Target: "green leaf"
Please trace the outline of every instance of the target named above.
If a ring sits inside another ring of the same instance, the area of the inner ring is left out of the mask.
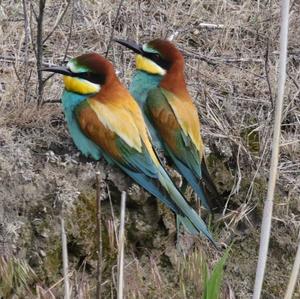
[[[217,263],[214,268],[210,276],[208,278],[208,273],[207,268],[205,272],[204,283],[205,287],[203,297],[203,299],[218,299],[220,294],[222,279],[223,281],[224,266],[229,254],[230,248],[231,247],[228,247],[223,256]]]

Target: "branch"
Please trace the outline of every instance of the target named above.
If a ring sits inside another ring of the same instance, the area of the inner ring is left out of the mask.
[[[259,254],[256,272],[253,299],[260,299],[266,265],[271,229],[271,225],[273,206],[274,193],[276,184],[278,160],[279,160],[279,152],[280,140],[281,126],[282,110],[283,106],[284,90],[286,78],[287,51],[288,37],[289,9],[289,0],[281,0],[281,18],[280,41],[280,50],[279,65],[278,84],[277,97],[275,114],[274,127],[272,146],[272,153],[267,195],[264,207],[261,232]]]
[[[228,64],[231,63],[263,63],[264,61],[263,59],[259,58],[251,58],[253,57],[245,58],[228,57],[226,58],[218,57],[210,56],[212,57],[205,56],[201,54],[193,52],[194,51],[180,49],[181,52],[185,55],[189,57],[195,58],[206,62],[207,63],[211,65],[216,65],[222,63]]]
[[[28,71],[28,64],[29,56],[28,51],[30,39],[30,26],[29,22],[28,13],[27,0],[23,0],[22,2],[23,6],[24,22],[24,26],[25,38],[24,42],[25,46],[24,55],[24,81],[23,83],[25,103],[27,101],[29,89],[28,88],[28,84],[31,76],[31,72],[29,75],[27,75]]]
[[[16,61],[16,57],[12,56],[1,56],[0,54],[0,61],[2,61],[8,63],[15,63]],[[42,66],[46,66],[48,67],[53,65],[53,63],[48,62],[44,62],[43,61]],[[36,61],[33,59],[29,59],[27,64],[34,65]],[[25,63],[25,59],[23,58],[18,58],[18,61],[20,61],[24,63]]]
[[[68,0],[67,3],[66,7],[65,8],[61,14],[61,15],[58,14],[56,21],[52,29],[48,34],[43,40],[43,44],[50,38],[58,26],[61,22],[68,9],[69,6],[72,0]]]
[[[22,81],[16,68],[16,66],[14,62],[13,64],[13,68],[16,76],[20,84],[22,85]]]
[[[122,191],[121,202],[121,210],[120,221],[119,236],[119,240],[118,261],[118,291],[117,298],[119,299],[123,299],[124,279],[124,239],[125,239],[124,235],[125,219],[125,214],[126,196],[126,192]]]
[[[30,6],[36,21],[38,20],[38,16],[33,6],[32,1],[30,1]]]
[[[46,1],[47,0],[39,0],[39,14],[37,20],[37,39],[36,37],[37,45],[37,52],[36,56],[37,60],[37,64],[38,84],[38,105],[40,105],[42,101],[43,93],[43,89],[44,85],[43,80],[41,68],[42,67],[43,51],[43,26],[44,12]]]
[[[68,272],[68,257],[67,244],[67,240],[65,231],[64,220],[62,214],[60,218],[61,220],[61,231],[62,245],[62,249],[63,267],[64,287],[64,299],[70,299],[70,290]]]
[[[43,105],[47,104],[60,103],[61,103],[61,100],[46,100],[48,101],[43,101]]]
[[[223,29],[224,27],[224,25],[223,24],[219,24],[205,23],[201,23],[196,26],[202,28],[215,29]]]
[[[72,11],[70,25],[70,29],[69,33],[66,47],[63,59],[63,62],[65,62],[67,56],[67,52],[68,52],[71,40],[72,34],[73,23],[74,17],[74,0],[72,3]],[[56,74],[53,73],[49,75],[43,80],[43,84],[44,84],[51,78]],[[71,0],[70,1],[71,3]]]
[[[31,0],[30,3],[30,16],[29,14],[30,18],[29,17],[30,34],[31,38],[30,39],[32,48],[34,52],[35,56],[37,56],[36,45],[34,41],[35,41],[35,40],[33,32],[33,17],[34,15],[36,22],[37,20],[37,16],[34,10],[33,4]]]
[[[299,275],[300,263],[300,233],[298,238],[299,242],[297,251],[296,256],[293,267],[289,282],[286,293],[284,299],[292,299],[292,298],[297,281],[298,273]]]
[[[115,28],[119,21],[119,16],[120,10],[122,6],[124,0],[120,0],[120,1],[117,11],[113,26],[110,37],[106,52],[105,57],[106,58],[107,58],[109,50],[110,50],[110,47],[114,36],[114,32]]]
[[[71,40],[72,34],[73,25],[74,17],[74,0],[72,3],[72,10],[70,23],[70,27],[68,39],[65,52],[63,60],[63,62],[65,62],[69,48]]]
[[[97,286],[96,297],[97,299],[101,299],[102,288],[101,284],[102,280],[102,235],[101,214],[101,202],[103,195],[102,196],[104,187],[105,187],[102,180],[101,179],[100,172],[96,172],[96,183],[97,193],[96,197],[97,201],[97,241],[98,248],[97,253],[98,251],[97,270]]]
[[[270,100],[273,107],[274,104],[273,96],[272,94],[272,90],[270,82],[269,73],[269,40],[267,40],[267,44],[265,58],[265,65],[264,63],[265,71],[266,79],[269,91],[270,96]]]

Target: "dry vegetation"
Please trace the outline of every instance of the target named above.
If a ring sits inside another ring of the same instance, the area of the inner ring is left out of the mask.
[[[115,295],[116,250],[115,227],[118,223],[120,190],[129,190],[125,267],[126,291],[128,298],[200,298],[202,289],[199,269],[206,260],[211,268],[219,256],[209,245],[198,240],[194,244],[185,236],[182,241],[189,257],[184,259],[174,246],[174,228],[172,216],[150,198],[116,169],[109,166],[103,161],[96,163],[80,156],[74,147],[66,129],[59,103],[50,103],[59,99],[63,88],[60,78],[54,77],[46,82],[42,104],[38,106],[38,91],[36,66],[37,24],[34,13],[38,13],[38,1],[0,1],[0,204],[0,254],[5,256],[0,265],[0,273],[10,263],[15,266],[17,258],[21,260],[19,267],[30,273],[27,287],[26,279],[11,287],[5,278],[12,279],[10,274],[0,276],[0,297],[9,298],[13,295],[34,297],[50,289],[43,298],[62,298],[61,251],[58,216],[63,205],[66,217],[73,297],[84,298],[95,293],[96,260],[94,236],[95,230],[95,168],[105,175],[109,192],[104,202],[104,287],[106,297]],[[202,130],[209,155],[208,159],[212,175],[221,191],[229,191],[228,205],[223,214],[216,216],[211,225],[217,239],[226,244],[235,241],[225,271],[223,298],[232,298],[232,292],[239,298],[250,298],[254,280],[263,200],[265,196],[269,164],[273,113],[276,94],[276,75],[278,56],[279,16],[279,1],[123,1],[119,17],[115,20],[119,2],[99,0],[52,1],[47,0],[44,19],[44,38],[51,34],[44,43],[43,64],[58,64],[82,53],[92,51],[105,54],[114,27],[114,35],[145,42],[155,37],[174,37],[174,41],[186,56],[186,75],[189,88],[198,106],[203,125]],[[282,129],[281,153],[270,249],[263,298],[282,298],[284,293],[295,252],[300,224],[300,110],[300,51],[299,0],[291,1],[288,58],[288,72]],[[112,43],[108,57],[114,64],[123,83],[128,86],[134,67],[133,54]],[[220,28],[210,28],[202,23],[218,24]],[[294,298],[300,298],[299,282]],[[24,15],[23,3],[28,7]]]

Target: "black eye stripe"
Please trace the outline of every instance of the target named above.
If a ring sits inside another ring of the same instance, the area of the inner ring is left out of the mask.
[[[103,84],[105,79],[103,75],[99,74],[95,74],[90,72],[82,72],[84,73],[79,73],[75,74],[75,76],[96,84]]]
[[[170,65],[168,61],[164,60],[160,55],[161,54],[156,53],[152,53],[144,52],[144,54],[143,55],[151,60],[157,64],[161,67],[166,70],[169,69]]]
[[[151,53],[152,56],[156,59],[160,59],[161,58],[159,54],[157,53]]]
[[[152,60],[160,60],[161,58],[159,54],[157,53],[147,53],[148,58],[150,58]]]

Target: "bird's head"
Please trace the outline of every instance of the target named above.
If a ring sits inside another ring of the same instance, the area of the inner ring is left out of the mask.
[[[182,55],[178,49],[168,40],[156,39],[149,42],[145,44],[141,45],[129,40],[115,39],[115,41],[128,48],[132,50],[136,53],[136,68],[144,71],[151,74],[156,74],[162,76],[166,74],[173,64],[177,63],[181,63],[183,66],[184,60]]]
[[[104,58],[98,54],[94,53],[88,53],[72,59],[67,63],[66,67],[59,67],[61,66],[43,68],[42,70],[57,73],[64,75],[64,81],[65,89],[71,92],[82,94],[90,94],[97,93],[101,89],[101,85],[105,84],[108,80],[115,76],[115,73],[112,64]]]

